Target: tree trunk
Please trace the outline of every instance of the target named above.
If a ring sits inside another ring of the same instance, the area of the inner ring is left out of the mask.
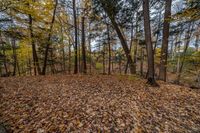
[[[6,72],[5,75],[8,75],[7,62],[5,51],[4,43],[2,43],[3,51],[3,57],[4,55],[3,61],[5,72]]]
[[[77,56],[78,60],[78,72],[80,73],[84,72],[82,70],[82,65],[81,52],[81,46],[82,44],[80,42],[80,27],[79,29],[80,25],[79,19],[78,19],[77,20],[77,42],[78,46],[77,44],[78,49],[77,47],[78,55],[77,54],[78,58]],[[77,7],[77,14],[79,14],[79,11]],[[78,15],[77,17],[78,18]]]
[[[130,47],[130,53],[132,51],[132,47],[133,39],[133,22],[131,25],[131,34]],[[129,60],[128,59],[125,67],[125,74],[127,74],[129,64]]]
[[[109,24],[107,24],[107,34],[108,48],[108,75],[112,74],[111,73],[111,50],[110,37],[110,33]]]
[[[71,71],[71,43],[69,38],[69,42],[68,51],[69,52],[68,59],[68,72],[70,75]]]
[[[85,19],[83,15],[82,20],[82,63],[83,73],[86,74],[87,73],[87,69],[86,58],[86,53],[85,40],[85,30],[84,23],[85,25],[84,21]]]
[[[63,28],[61,26],[61,32],[62,36],[61,40],[62,42],[61,46],[62,52],[62,62],[63,70],[65,73],[66,69],[66,65],[65,61],[66,59],[65,54],[65,50],[64,39],[63,32]]]
[[[134,65],[134,71],[136,74],[137,62],[137,52],[138,40],[136,38],[135,40],[134,53],[134,61],[133,59]]]
[[[155,54],[157,45],[158,45],[158,39],[159,35],[160,31],[159,33],[159,29],[161,26],[161,20],[162,14],[162,10],[160,10],[159,15],[159,20],[157,29],[156,38],[155,44],[153,50],[154,50],[154,54]]]
[[[124,51],[126,56],[127,60],[129,60],[130,66],[130,70],[131,74],[134,74],[134,66],[133,61],[130,54],[130,51],[127,44],[126,40],[121,31],[118,24],[117,23],[114,17],[114,15],[113,17],[108,8],[109,7],[104,6],[104,3],[100,1],[102,3],[103,7],[103,8],[107,14],[109,18],[110,19],[113,26],[118,36]]]
[[[152,43],[151,36],[150,20],[149,11],[149,0],[143,0],[143,6],[144,22],[145,37],[147,52],[148,68],[148,73],[147,78],[148,82],[147,83],[151,85],[156,86],[158,85],[155,80],[154,73],[155,75],[154,68],[154,55]]]
[[[33,62],[34,70],[34,74],[37,75],[37,70],[39,75],[40,73],[41,75],[41,71],[38,58],[36,50],[36,47],[34,39],[33,30],[32,26],[33,22],[32,17],[29,13],[29,25],[30,35],[32,48],[32,52]]]
[[[140,58],[141,58],[140,65],[140,72],[142,78],[143,76],[143,68],[144,54],[143,47],[141,45],[141,49]]]
[[[130,54],[130,50],[129,49],[126,41],[125,38],[122,33],[117,24],[115,20],[111,18],[111,21],[116,31],[119,38],[124,51],[127,58],[128,61],[129,59],[130,69],[131,74],[135,74],[134,68],[134,64]]]
[[[19,63],[18,61],[16,62],[18,73],[19,77],[21,75]]]
[[[164,17],[163,32],[163,38],[161,52],[160,68],[159,75],[159,79],[165,81],[166,83],[167,69],[167,65],[168,51],[168,47],[169,39],[168,41],[169,36],[169,32],[170,24],[169,19],[171,15],[171,8],[172,0],[166,0],[165,13]]]
[[[103,42],[103,74],[107,73],[105,71],[105,44]]]
[[[73,0],[73,11],[74,21],[75,35],[75,39],[74,37],[75,41],[74,54],[75,59],[74,60],[74,74],[77,74],[78,72],[78,50],[77,52],[78,48],[77,50],[78,46],[77,47],[78,43],[77,44],[78,39],[77,37],[78,37],[77,27],[76,12],[76,0]]]
[[[199,49],[199,35],[196,35],[195,48],[196,51],[200,50]]]
[[[90,67],[89,70],[91,74],[92,72],[92,55],[91,42],[91,36],[90,32],[91,28],[90,30],[90,25],[91,23],[89,21],[89,35],[88,39],[89,49],[90,63]]]
[[[13,58],[13,62],[14,60],[13,65],[13,72],[12,76],[15,76],[16,75],[17,63],[17,58],[16,47],[16,43],[15,39],[12,39],[12,44]]]
[[[45,75],[46,74],[46,70],[48,57],[49,50],[51,42],[52,31],[54,22],[55,20],[56,10],[58,2],[58,0],[55,0],[55,7],[54,5],[53,15],[51,23],[50,28],[48,35],[47,44],[45,50],[45,55],[43,68],[42,73],[42,75]]]
[[[185,60],[187,50],[189,46],[191,36],[192,32],[193,26],[192,22],[189,22],[188,30],[186,31],[185,36],[185,41],[183,55],[182,61],[179,57],[180,62],[178,67],[177,70],[178,74],[177,72],[177,82],[179,85],[180,81],[181,75],[183,68]]]

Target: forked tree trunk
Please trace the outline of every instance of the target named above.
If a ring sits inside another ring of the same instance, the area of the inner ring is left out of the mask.
[[[127,59],[128,61],[129,59],[130,69],[131,74],[134,74],[134,64],[132,58],[130,54],[130,51],[128,47],[127,42],[125,38],[122,33],[122,32],[119,27],[119,26],[116,21],[114,17],[110,12],[108,8],[109,7],[106,7],[103,3],[103,1],[99,1],[102,3],[103,7],[103,8],[107,14],[109,18],[110,19],[113,26],[118,36],[121,43],[123,49],[125,53]]]
[[[111,18],[111,21],[116,31],[119,38],[124,51],[126,56],[127,60],[129,60],[130,70],[131,74],[135,74],[134,65],[133,61],[131,57],[130,50],[129,49],[126,41],[125,38],[122,33],[115,20]]]
[[[130,48],[130,53],[132,51],[133,37],[133,22],[131,25],[131,35],[130,46],[129,50]],[[129,64],[129,60],[128,59],[125,67],[125,74],[127,74]]]

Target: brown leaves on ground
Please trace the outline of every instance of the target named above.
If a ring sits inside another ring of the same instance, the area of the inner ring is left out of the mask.
[[[143,80],[130,79],[122,76],[76,76],[72,75],[68,76],[60,75],[55,76],[22,77],[10,78],[1,78],[0,81],[0,123],[2,124],[11,131],[18,132],[36,132],[40,133],[53,132],[82,132],[125,132],[129,133],[134,132],[187,132],[200,132],[200,92],[197,90],[192,90],[188,88],[162,83],[160,83],[160,88],[152,88],[147,86]]]

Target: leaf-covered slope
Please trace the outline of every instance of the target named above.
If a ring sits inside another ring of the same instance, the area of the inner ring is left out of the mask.
[[[130,78],[113,76],[76,76],[72,75],[68,76],[60,75],[55,76],[24,77],[8,78],[0,78],[0,122],[7,128],[16,132],[88,132],[141,132],[200,132],[200,95],[199,91],[172,85],[161,83],[161,88],[152,88],[145,85],[145,81],[141,80],[134,80]]]

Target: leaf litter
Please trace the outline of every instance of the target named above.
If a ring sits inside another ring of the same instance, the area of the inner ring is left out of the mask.
[[[55,75],[53,76],[22,77],[0,78],[0,124],[5,126],[8,131],[16,133],[27,132],[45,133],[49,132],[62,133],[70,132],[74,133],[95,132],[109,132],[113,133],[118,132],[130,133],[151,132],[200,132],[200,90],[192,90],[185,87],[159,82],[161,88],[155,88],[147,86],[144,80],[139,79],[135,80],[132,80],[126,76],[87,75]]]

